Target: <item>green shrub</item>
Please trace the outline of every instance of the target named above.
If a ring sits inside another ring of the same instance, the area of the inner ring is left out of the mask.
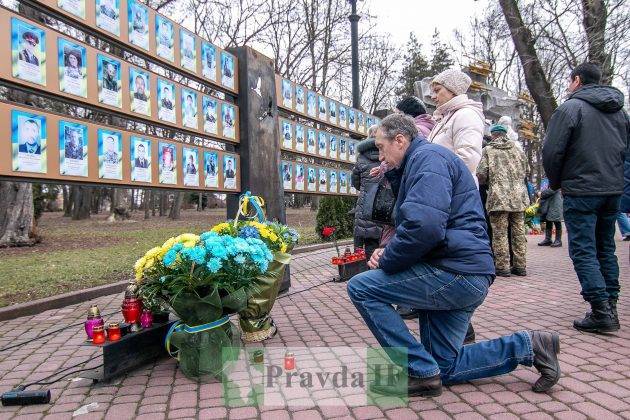
[[[345,238],[349,238],[353,237],[354,227],[354,214],[348,214],[355,208],[357,197],[346,197],[329,196],[321,198],[316,218],[316,230],[319,236],[324,240],[332,240],[332,238],[323,238],[321,234],[324,226],[331,226],[336,228],[336,236],[338,239]]]

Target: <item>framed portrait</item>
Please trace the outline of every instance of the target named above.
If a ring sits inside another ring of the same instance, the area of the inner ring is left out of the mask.
[[[319,168],[319,180],[318,182],[319,186],[318,188],[319,192],[328,192],[328,187],[327,170],[324,168]]]
[[[320,120],[325,122],[328,121],[327,106],[327,100],[324,96],[318,95],[318,117]]]
[[[176,94],[175,90],[176,88],[174,84],[164,79],[158,78],[157,81],[157,97],[158,119],[174,124],[176,123]]]
[[[68,175],[86,177],[88,176],[88,133],[87,126],[83,124],[59,120],[59,141],[60,163],[60,175]]]
[[[290,162],[282,161],[281,164],[281,176],[283,183],[283,188],[285,191],[289,191],[293,189],[293,180],[292,165]]]
[[[46,84],[46,45],[45,32],[12,16],[11,23],[12,72],[13,77],[45,86]]]
[[[361,133],[365,133],[365,128],[366,130],[365,123],[364,115],[362,112],[358,111],[357,112],[357,131],[359,131]]]
[[[230,89],[235,89],[234,78],[235,71],[234,64],[234,57],[230,54],[222,50],[221,55],[221,85]]]
[[[307,174],[307,191],[312,192],[316,192],[317,190],[317,179],[316,168],[312,167],[308,167]]]
[[[357,127],[356,124],[355,115],[355,111],[353,108],[349,108],[348,111],[348,129],[352,131],[356,131]]]
[[[304,191],[305,187],[305,174],[304,165],[301,163],[296,163],[295,166],[295,190],[300,191]]]
[[[295,111],[304,114],[305,112],[305,90],[303,86],[297,85],[295,87]]]
[[[112,58],[97,54],[97,74],[98,96],[99,103],[101,103],[119,108],[122,108],[122,92],[121,69],[121,62]]]
[[[293,149],[293,126],[291,122],[287,120],[281,120],[282,140],[282,147],[286,149]]]
[[[159,184],[168,184],[173,185],[177,184],[177,152],[175,144],[163,142],[159,142],[158,148],[159,170]]]
[[[366,124],[366,131],[372,126],[374,125],[374,120],[372,116],[370,115],[366,115],[365,122],[366,120],[365,126]]]
[[[80,45],[72,43],[64,39],[58,38],[58,58],[59,80],[60,91],[82,97],[87,97],[87,74],[86,49]]]
[[[129,41],[134,45],[148,51],[149,49],[149,9],[137,0],[128,0],[128,27]]]
[[[199,170],[198,151],[197,149],[184,147],[183,150],[184,186],[190,186],[199,187]]]
[[[201,46],[202,62],[202,76],[212,81],[217,81],[217,65],[216,48],[213,44],[204,41]]]
[[[151,169],[151,140],[134,136],[131,136],[130,143],[131,180],[141,182],[152,182]]]
[[[323,131],[319,131],[318,134],[318,155],[323,157],[327,157],[328,155],[327,148],[328,150],[328,141],[327,134]]]
[[[333,170],[331,170],[329,176],[329,190],[327,190],[331,193],[337,193],[338,191],[338,187],[337,172]]]
[[[197,111],[198,113],[197,98],[197,93],[193,91],[188,89],[182,88],[181,95],[182,122],[185,127],[194,129],[198,129],[198,118]]]
[[[120,132],[111,130],[101,129],[97,129],[98,145],[99,171],[99,178],[104,179],[111,179],[122,180],[122,136]]]
[[[307,115],[313,118],[317,118],[317,96],[315,92],[309,90],[307,93]]]
[[[222,103],[222,112],[221,110],[222,118],[222,135],[227,138],[234,139],[235,137],[235,124],[236,126],[235,117],[235,110],[234,106],[227,103]]]
[[[329,157],[333,159],[337,159],[338,154],[338,150],[337,137],[333,135],[331,135],[329,139]]]
[[[197,59],[196,40],[195,36],[191,33],[183,29],[180,29],[180,56],[181,66],[186,69],[192,72],[197,72]]]
[[[96,26],[119,37],[120,35],[120,0],[96,0]]]
[[[349,140],[348,143],[348,160],[353,163],[356,162],[357,158],[356,153],[356,146],[357,142],[353,140]]]
[[[347,139],[343,137],[339,137],[339,148],[338,146],[339,153],[338,158],[343,161],[347,161],[348,160],[347,151]]]
[[[286,108],[293,109],[293,87],[291,81],[287,79],[282,79],[281,85],[282,99],[282,105]]]
[[[338,113],[339,117],[338,124],[341,128],[347,128],[347,108],[339,103],[338,109]]]
[[[12,164],[13,171],[26,172],[43,173],[47,172],[46,144],[47,140],[47,131],[46,116],[34,114],[12,109],[11,114],[11,120]]]
[[[295,126],[295,150],[297,151],[304,152],[305,150],[305,130],[303,125],[297,124]]]
[[[156,15],[155,25],[156,41],[156,52],[158,56],[165,59],[170,62],[174,62],[175,57],[174,52],[174,26],[171,21],[159,15]]]
[[[309,128],[307,130],[307,153],[312,154],[316,154],[317,152],[317,144],[316,133],[315,129]]]
[[[356,195],[357,193],[357,191],[352,184],[352,182],[348,182],[348,186],[350,191],[350,194]],[[347,173],[347,179],[350,180],[351,178],[351,177],[350,173]]]
[[[329,116],[328,120],[330,124],[337,125],[338,118],[337,111],[337,106],[335,101],[330,100],[329,103]]]
[[[204,151],[204,165],[205,183],[205,187],[214,188],[218,188],[218,153],[216,152]]]
[[[348,193],[348,185],[347,176],[346,172],[340,171],[339,174],[339,193],[346,194]]]
[[[149,116],[151,115],[149,73],[134,68],[130,68],[129,81],[130,90],[131,110],[133,112],[144,115]]]
[[[85,0],[58,0],[58,7],[84,20],[86,16],[85,9]]]
[[[236,160],[234,156],[227,154],[223,156],[223,188],[228,189],[236,189],[236,173],[237,169],[236,164]]]
[[[205,95],[202,98],[203,120],[203,128],[204,132],[209,134],[218,135],[218,107],[217,100]]]

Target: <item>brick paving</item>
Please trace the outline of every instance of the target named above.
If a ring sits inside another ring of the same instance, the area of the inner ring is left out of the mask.
[[[330,396],[331,404],[309,405],[307,399],[303,406],[225,407],[220,383],[197,383],[186,378],[178,371],[174,359],[164,359],[109,383],[95,385],[85,379],[69,377],[49,387],[52,392],[52,404],[21,407],[0,407],[0,419],[66,419],[74,417],[78,419],[123,419],[228,418],[232,419],[259,418],[276,420],[287,419],[353,418],[364,419],[388,418],[398,420],[409,418],[498,419],[522,418],[527,419],[630,419],[630,302],[623,293],[619,307],[622,330],[615,335],[602,336],[580,333],[571,327],[573,318],[583,315],[587,308],[580,296],[578,284],[565,248],[539,248],[535,244],[541,238],[532,236],[528,245],[528,277],[497,278],[484,304],[477,311],[473,320],[478,340],[492,338],[518,329],[553,329],[561,334],[561,362],[563,377],[549,394],[535,394],[529,386],[537,376],[533,368],[519,368],[511,374],[449,387],[437,398],[411,398],[406,407],[341,405]],[[265,346],[360,346],[375,345],[376,341],[348,299],[344,284],[331,283],[307,290],[329,279],[335,272],[328,262],[334,250],[323,250],[297,256],[292,263],[292,291],[305,290],[277,301],[273,313],[280,334],[267,342]],[[84,339],[83,327],[73,327],[61,333],[43,338],[18,348],[0,351],[0,393],[21,383],[37,380],[94,355],[95,349],[81,345]],[[48,330],[83,320],[89,304],[85,303],[0,323],[0,349],[40,335]],[[629,243],[617,242],[623,292],[630,287]],[[113,295],[94,300],[105,314],[117,311],[122,296]],[[353,395],[347,395],[345,401],[352,401]],[[327,397],[322,390],[322,401]]]

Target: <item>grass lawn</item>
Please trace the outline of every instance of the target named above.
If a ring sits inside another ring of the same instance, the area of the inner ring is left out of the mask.
[[[134,213],[133,220],[108,224],[105,215],[93,215],[90,221],[72,221],[62,217],[61,213],[44,213],[38,228],[43,237],[42,243],[29,248],[0,249],[0,307],[72,291],[133,278],[133,263],[150,248],[161,244],[170,237],[184,232],[201,233],[225,218],[225,208],[200,212],[189,210],[182,211],[182,220],[172,221],[165,217],[157,217],[144,221],[142,212]],[[298,230],[301,236],[300,245],[316,243],[319,239],[315,231],[315,213],[307,209],[287,209],[288,224]]]

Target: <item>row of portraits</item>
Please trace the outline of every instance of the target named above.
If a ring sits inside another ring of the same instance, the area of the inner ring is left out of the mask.
[[[152,101],[157,101],[157,120],[172,124],[180,123],[186,128],[229,139],[236,139],[236,111],[233,105],[202,94],[162,78],[151,78],[149,73],[134,67],[129,67],[128,75],[124,74],[127,68],[118,59],[98,53],[96,57],[98,103],[122,109],[124,93],[128,95],[131,112],[150,117],[152,112]],[[38,52],[32,49],[46,43],[45,33],[35,27],[13,17],[13,77],[46,86],[45,46]],[[59,37],[57,43],[59,91],[88,99],[88,72],[86,47]]]
[[[317,193],[350,194],[357,194],[356,189],[352,186],[351,179],[351,172],[342,170],[312,166],[302,163],[282,161],[281,166],[281,176],[284,191],[297,191]]]
[[[148,52],[154,52],[158,57],[171,63],[179,65],[183,69],[196,74],[201,70],[201,76],[232,90],[236,90],[235,77],[235,63],[234,56],[224,51],[219,52],[219,48],[186,30],[172,21],[157,13],[138,0],[126,0],[126,7],[121,4],[121,0],[87,0],[95,2],[95,12],[94,22],[97,28],[117,37],[121,37],[121,32],[126,31],[129,43]],[[86,0],[57,0],[57,7],[81,19],[86,21]],[[122,28],[121,14],[126,14],[127,28]],[[179,53],[179,63],[175,63],[177,49]],[[150,39],[154,40],[154,49],[150,44]],[[149,36],[152,31],[156,36]],[[201,64],[198,70],[198,60]]]
[[[309,127],[280,118],[281,147],[286,150],[293,151],[320,157],[354,163],[357,157],[357,153],[356,149],[357,141],[349,138]]]
[[[178,185],[178,170],[182,170],[183,186],[231,189],[237,189],[237,161],[236,156],[215,151],[203,150],[183,145],[179,157],[177,144],[126,134],[129,138],[129,146],[131,173],[131,182],[156,183],[152,176],[154,166],[158,167],[158,185]],[[65,121],[61,119],[58,122],[58,150],[50,153],[59,153],[59,174],[66,176],[88,177],[89,167],[88,148],[96,146],[98,159],[98,178],[102,180],[123,180],[123,132],[107,128],[98,128],[95,133],[90,133],[87,125],[72,121]],[[48,129],[46,116],[13,109],[11,114],[12,168],[14,172],[30,172],[47,174],[47,148]],[[153,161],[152,147],[157,147],[157,162]],[[90,134],[97,136],[96,143],[90,138]],[[222,185],[219,185],[219,176],[222,172]]]
[[[278,77],[276,82],[280,84],[280,98],[279,105],[284,108],[337,127],[350,131],[366,135],[370,126],[378,124],[379,119],[371,115],[362,112],[325,97],[294,83],[287,79],[282,79]]]

